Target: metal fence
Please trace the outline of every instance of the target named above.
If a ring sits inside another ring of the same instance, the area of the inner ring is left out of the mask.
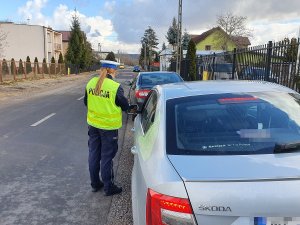
[[[300,67],[299,63],[300,53],[299,47],[300,39],[287,40],[275,43],[271,41],[267,44],[243,49],[234,49],[234,51],[230,51],[217,54],[207,55],[198,57],[196,62],[197,68],[197,73],[196,80],[209,79],[229,79],[252,80],[261,80],[279,83],[295,90],[299,92],[300,88]],[[190,80],[189,73],[189,60],[186,59],[181,62],[181,68],[180,75],[186,80]],[[173,61],[169,70],[174,70],[175,66]]]

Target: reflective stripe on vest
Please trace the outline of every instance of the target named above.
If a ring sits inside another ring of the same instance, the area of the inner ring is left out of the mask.
[[[111,130],[119,129],[122,125],[122,111],[120,107],[116,106],[115,102],[117,91],[120,85],[120,84],[108,78],[104,79],[100,92],[101,93],[95,93],[95,88],[97,83],[99,79],[98,77],[93,77],[88,83],[86,87],[88,98],[87,102],[88,106],[87,119],[87,123],[92,126],[100,129]]]

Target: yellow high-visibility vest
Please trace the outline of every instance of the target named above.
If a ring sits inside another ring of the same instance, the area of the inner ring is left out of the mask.
[[[88,83],[86,87],[87,95],[88,98],[87,105],[88,110],[87,115],[87,123],[92,126],[100,129],[109,130],[113,130],[118,129],[122,127],[122,111],[120,107],[115,104],[116,95],[120,84],[108,78],[104,79],[100,92],[101,93],[95,93],[95,88],[99,78],[94,76]]]

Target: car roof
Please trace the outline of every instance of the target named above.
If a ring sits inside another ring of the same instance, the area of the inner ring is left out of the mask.
[[[167,84],[156,86],[156,89],[161,93],[163,93],[165,99],[167,100],[169,99],[183,97],[199,95],[220,94],[225,93],[238,93],[261,92],[275,92],[298,93],[291,89],[278,84],[264,81],[249,81],[245,80],[241,81],[216,80],[215,80],[213,81],[203,81],[187,82],[183,82]]]
[[[180,75],[175,72],[165,71],[153,71],[151,72],[140,72],[141,75],[146,74],[175,74]]]

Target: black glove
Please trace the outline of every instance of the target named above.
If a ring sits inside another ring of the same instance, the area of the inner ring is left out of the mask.
[[[137,105],[129,105],[129,108],[130,110],[138,108],[137,107]]]

